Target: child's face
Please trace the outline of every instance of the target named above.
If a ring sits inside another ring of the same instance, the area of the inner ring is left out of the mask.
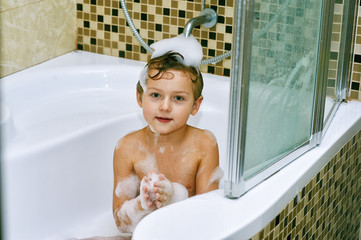
[[[203,98],[201,97],[194,101],[193,90],[193,84],[188,74],[186,74],[176,70],[169,70],[158,80],[147,79],[146,90],[141,96],[137,91],[137,99],[139,106],[143,108],[143,114],[146,121],[157,133],[164,134],[168,134],[177,131],[185,126],[190,115],[190,114],[195,115],[198,111]],[[149,70],[149,74],[153,75],[155,70]]]

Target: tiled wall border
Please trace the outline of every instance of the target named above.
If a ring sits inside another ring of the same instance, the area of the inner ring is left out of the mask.
[[[273,240],[296,239],[300,240],[309,239],[349,239],[355,240],[359,237],[361,213],[361,144],[361,130],[355,134],[309,183],[307,183],[304,187],[286,207],[263,229],[250,239],[255,240]]]
[[[77,0],[77,49],[135,60],[148,61],[149,55],[144,48],[140,45],[127,25],[119,0]],[[202,0],[181,0],[177,1],[157,0],[126,0],[127,7],[136,27],[145,41],[149,44],[162,39],[174,37],[182,32],[187,20],[200,14]],[[217,25],[210,29],[202,27],[197,27],[192,34],[197,38],[203,47],[203,53],[206,59],[230,51],[232,43],[234,0],[210,0],[206,6],[215,9],[219,16]],[[333,40],[328,83],[328,95],[333,95],[337,70],[337,66],[340,31],[342,16],[342,0],[336,0],[332,39]],[[359,10],[358,17],[352,78],[350,82],[350,99],[361,100],[360,78],[361,74],[361,16]],[[229,58],[217,63],[200,67],[203,72],[226,76],[230,76],[231,59]],[[272,4],[277,4],[279,0],[273,0]]]
[[[350,99],[357,100],[361,101],[361,86],[360,88],[361,80],[361,6],[361,0],[359,4],[360,4],[357,15],[357,26],[355,35],[354,56],[352,70],[352,75],[350,81]]]
[[[147,61],[150,57],[144,48],[140,45],[127,25],[124,14],[119,1],[105,0],[77,0],[77,18],[78,32],[77,45],[78,49],[97,53],[143,61]],[[128,0],[126,2],[129,13],[135,26],[146,43],[150,44],[162,39],[174,37],[182,33],[185,25],[188,20],[199,15],[202,8],[202,0],[182,0],[178,1],[158,0],[149,0],[145,1],[135,0],[132,1]],[[209,0],[205,6],[215,9],[218,15],[218,22],[216,26],[211,28],[198,27],[193,30],[193,35],[202,44],[204,58],[207,59],[225,53],[231,49],[233,25],[233,8],[234,0]],[[206,66],[202,66],[201,71],[219,75],[230,76],[231,59],[229,58],[218,63]]]
[[[342,16],[343,12],[343,5],[342,1],[337,1],[335,4],[334,8],[333,23],[332,27],[331,44],[331,51],[330,55],[328,75],[327,90],[327,96],[334,98],[335,95],[337,74],[339,57],[339,53],[341,36],[342,20],[343,20]]]

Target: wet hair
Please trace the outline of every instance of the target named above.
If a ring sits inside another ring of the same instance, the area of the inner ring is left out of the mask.
[[[202,95],[203,83],[203,78],[199,69],[195,67],[191,66],[187,66],[183,64],[184,57],[180,54],[176,52],[169,51],[163,55],[152,59],[147,63],[146,68],[148,69],[147,73],[145,77],[145,84],[148,78],[153,80],[157,80],[162,78],[164,76],[168,78],[168,70],[174,70],[179,71],[185,74],[188,74],[193,84],[193,91],[194,101],[198,99]],[[138,81],[137,86],[137,90],[142,96],[143,90],[140,81]],[[150,70],[157,70],[153,76],[149,75]]]

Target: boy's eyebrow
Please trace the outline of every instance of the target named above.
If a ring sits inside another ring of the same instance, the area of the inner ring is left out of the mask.
[[[151,90],[161,91],[163,90],[155,87],[148,87],[148,90],[153,89]]]
[[[186,91],[178,90],[180,91],[175,91],[172,93],[181,94],[181,93],[184,94],[190,95],[192,94]],[[161,92],[164,90],[154,87],[149,87],[148,90],[152,90],[150,89],[155,90]]]

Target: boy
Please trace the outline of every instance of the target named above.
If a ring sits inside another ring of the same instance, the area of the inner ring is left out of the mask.
[[[218,146],[215,138],[210,132],[187,125],[187,121],[190,115],[195,115],[198,111],[203,99],[201,94],[203,86],[203,80],[200,72],[196,67],[183,65],[183,56],[174,52],[168,52],[163,55],[150,60],[143,73],[145,79],[138,81],[136,94],[138,104],[143,110],[143,115],[148,125],[144,128],[123,137],[118,143],[114,152],[114,177],[113,210],[115,220],[119,230],[124,233],[133,231],[136,225],[144,216],[157,209],[188,197],[214,190],[218,188],[218,180],[214,176],[219,164],[218,153]]]

